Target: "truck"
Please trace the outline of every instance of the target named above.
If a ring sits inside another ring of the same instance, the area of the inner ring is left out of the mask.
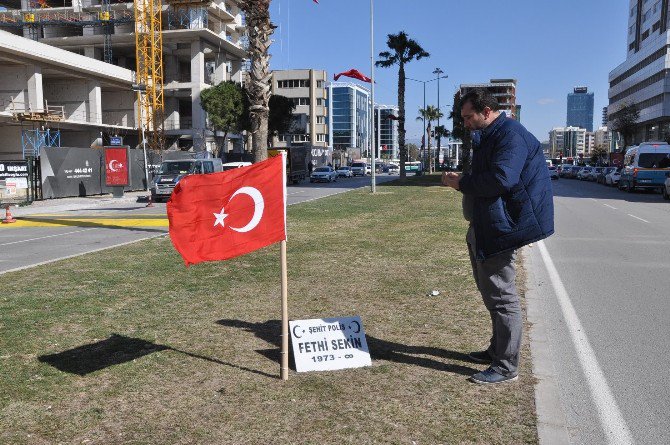
[[[193,159],[167,160],[162,162],[158,170],[151,183],[151,199],[157,202],[163,199],[168,199],[179,181],[186,176],[193,174],[203,174],[219,172],[223,171],[221,159],[215,158],[211,159]]]
[[[287,154],[286,158],[287,166],[286,164],[287,183],[297,184],[307,178],[309,174],[307,166],[311,156],[311,150],[305,146],[293,146],[289,147],[280,147],[268,149],[268,157],[279,156],[283,151]]]

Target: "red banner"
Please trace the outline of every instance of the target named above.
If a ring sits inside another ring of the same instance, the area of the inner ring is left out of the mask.
[[[129,185],[129,174],[128,151],[128,147],[105,147],[106,186],[125,186]]]

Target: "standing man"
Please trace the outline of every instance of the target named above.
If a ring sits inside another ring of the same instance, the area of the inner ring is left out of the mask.
[[[471,381],[481,384],[493,384],[517,380],[523,320],[515,283],[516,272],[515,267],[516,249],[549,236],[554,232],[554,222],[552,185],[541,146],[537,139],[519,123],[498,110],[497,100],[484,89],[473,89],[463,96],[461,103],[461,115],[468,130],[475,131],[471,173],[462,175],[454,172],[443,172],[442,184],[463,192],[463,214],[470,224],[466,237],[475,281],[492,319],[492,335],[488,349],[468,354],[474,362],[490,365],[487,369],[470,377]]]

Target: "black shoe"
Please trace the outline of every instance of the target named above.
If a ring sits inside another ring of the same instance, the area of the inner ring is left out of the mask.
[[[485,364],[489,364],[492,363],[492,359],[490,355],[487,350],[483,351],[469,352],[468,356],[471,360],[477,363]]]
[[[510,376],[505,376],[497,372],[493,368],[489,367],[489,368],[481,372],[475,374],[470,377],[470,381],[474,383],[481,384],[496,384],[516,381],[518,378],[518,374],[508,375]]]

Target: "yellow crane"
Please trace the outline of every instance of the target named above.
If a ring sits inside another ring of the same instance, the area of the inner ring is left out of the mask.
[[[138,111],[140,122],[140,141],[147,144],[148,148],[155,150],[163,150],[164,140],[163,126],[164,120],[164,93],[162,47],[162,0],[134,0],[136,49],[136,72],[138,88]]]

